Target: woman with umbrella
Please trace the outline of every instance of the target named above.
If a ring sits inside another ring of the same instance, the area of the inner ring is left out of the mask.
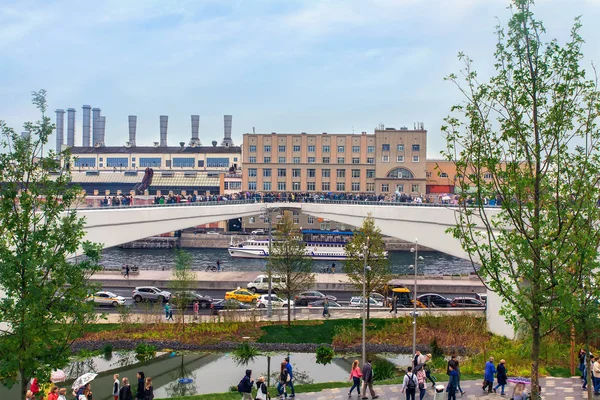
[[[73,390],[74,390],[74,394],[78,400],[89,400],[92,394],[90,382],[98,375],[94,373],[86,373],[75,380],[72,386]]]

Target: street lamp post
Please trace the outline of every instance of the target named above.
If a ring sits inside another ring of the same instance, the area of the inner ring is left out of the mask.
[[[276,211],[280,211],[279,207],[273,207],[265,206],[261,208],[262,214],[260,217],[262,219],[268,218],[269,227],[268,238],[268,256],[272,255],[271,254],[272,246],[272,213]],[[272,291],[272,283],[271,268],[268,261],[266,267],[268,278],[268,289],[267,312],[267,317],[270,318],[272,317],[272,303],[271,299]],[[280,218],[280,215],[277,216]]]
[[[417,311],[417,283],[418,265],[418,261],[422,261],[424,259],[418,256],[418,240],[416,237],[415,242],[415,247],[410,249],[410,251],[415,253],[415,258],[414,265],[409,266],[414,268],[414,279],[413,302],[413,313],[412,311],[413,319],[413,332],[412,349],[413,357],[416,353],[416,341],[417,319],[418,315],[416,309]]]
[[[366,362],[366,273],[369,268],[367,264],[367,257],[369,245],[369,237],[367,237],[366,245],[364,246],[363,251],[364,264],[363,265],[363,278],[362,301],[362,360],[363,366]]]

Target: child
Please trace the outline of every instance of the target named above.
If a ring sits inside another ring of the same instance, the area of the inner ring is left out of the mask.
[[[63,388],[59,389],[59,395],[58,400],[66,400],[66,396],[67,390],[66,388]]]
[[[265,383],[265,379],[264,376],[260,376],[256,383],[257,389],[257,394],[256,392],[255,400],[266,400],[269,398],[268,393],[268,389]]]

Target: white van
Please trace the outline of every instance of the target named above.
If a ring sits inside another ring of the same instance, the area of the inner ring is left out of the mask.
[[[247,286],[248,289],[253,292],[268,292],[268,275],[260,275],[253,281],[248,283]],[[272,291],[275,291],[283,289],[285,285],[285,281],[286,277],[282,277],[277,275],[272,275]]]

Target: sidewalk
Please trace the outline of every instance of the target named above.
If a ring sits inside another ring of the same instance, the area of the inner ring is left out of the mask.
[[[576,377],[574,378],[541,378],[542,394],[543,400],[574,400],[587,399],[587,392],[581,389],[582,384],[580,379]],[[505,390],[506,396],[501,396],[499,390],[497,394],[490,394],[484,393],[481,386],[482,381],[461,381],[461,387],[466,393],[462,396],[457,392],[457,399],[476,400],[491,400],[510,399],[513,392],[514,384],[509,384]],[[354,391],[352,397],[348,397],[348,391],[351,385],[350,383],[347,388],[339,389],[327,389],[320,392],[296,394],[295,400],[337,400],[360,399]],[[401,392],[401,385],[383,385],[381,386],[374,386],[375,391],[381,400],[405,400],[406,394]],[[425,399],[436,399],[433,389],[429,385]],[[445,392],[437,395],[437,399],[447,399],[447,395]],[[529,384],[526,390],[530,390]],[[419,395],[415,396],[418,400]]]

